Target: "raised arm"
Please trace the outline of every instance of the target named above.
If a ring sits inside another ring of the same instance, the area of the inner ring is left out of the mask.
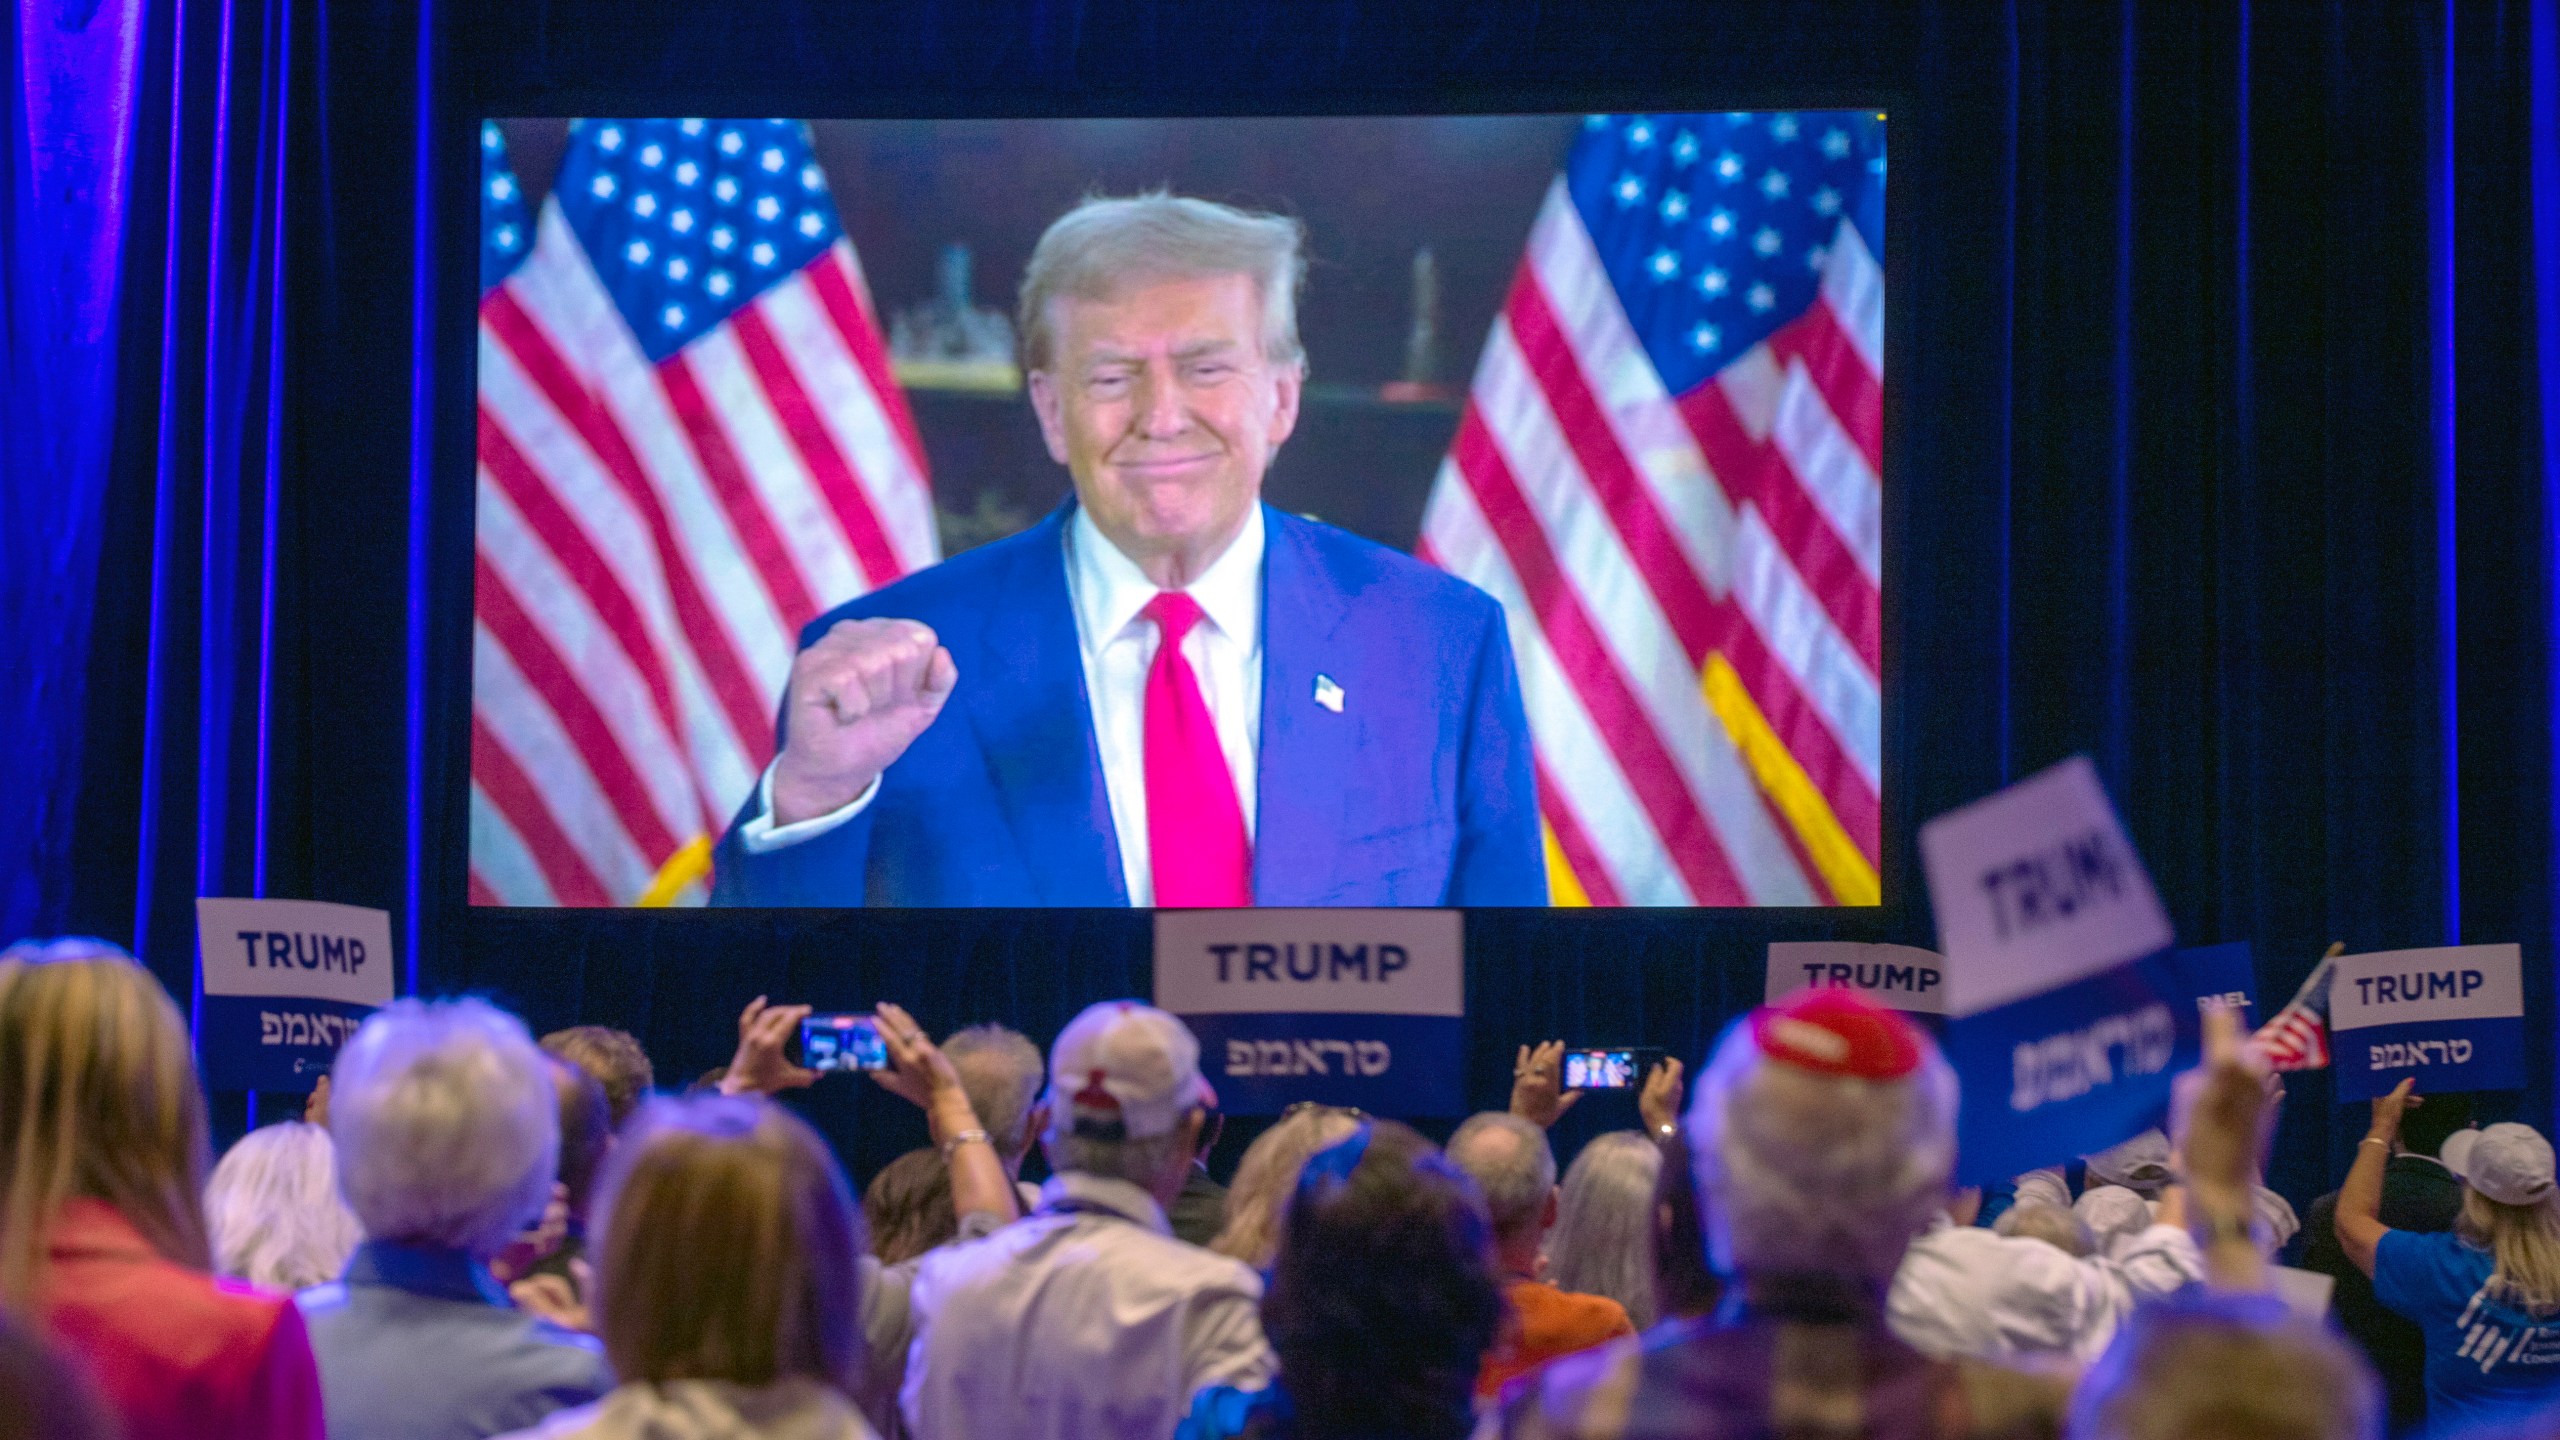
[[[2369,1133],[2358,1142],[2356,1158],[2343,1185],[2335,1208],[2334,1231],[2345,1255],[2368,1278],[2373,1275],[2379,1243],[2389,1231],[2379,1217],[2386,1166],[2395,1150],[2402,1116],[2407,1108],[2421,1102],[2413,1094],[2413,1079],[2403,1079],[2388,1095],[2372,1100]]]
[[[873,1072],[874,1078],[886,1088],[914,1102],[926,1111],[933,1141],[942,1149],[949,1172],[955,1213],[965,1222],[971,1215],[985,1215],[1004,1225],[1020,1216],[1017,1194],[987,1132],[981,1127],[954,1067],[908,1013],[894,1004],[882,1003],[876,1007],[879,1030],[892,1062],[892,1070]]]

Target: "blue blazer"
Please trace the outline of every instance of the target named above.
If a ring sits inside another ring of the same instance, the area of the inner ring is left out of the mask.
[[[1459,579],[1349,533],[1266,507],[1262,701],[1253,889],[1258,906],[1408,906],[1544,905],[1546,889],[1529,734],[1502,612],[1493,599]],[[909,617],[932,627],[956,660],[958,685],[943,711],[889,770],[864,814],[821,836],[759,856],[743,850],[737,827],[760,812],[752,795],[715,854],[715,906],[1126,906],[1128,894],[1088,704],[1062,540],[1072,501],[1026,532],[964,553],[824,614],[801,633],[803,648],[844,618]],[[1315,701],[1320,674],[1341,688],[1339,713]]]

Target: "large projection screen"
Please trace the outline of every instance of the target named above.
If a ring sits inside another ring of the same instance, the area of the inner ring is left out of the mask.
[[[482,123],[469,896],[483,906],[978,905],[1876,906],[1883,902],[1885,115],[1873,109],[1658,114],[1072,120],[510,119]]]

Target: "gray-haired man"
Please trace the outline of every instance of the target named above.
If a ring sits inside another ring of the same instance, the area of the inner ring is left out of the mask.
[[[1075,498],[1029,531],[962,554],[821,616],[806,629],[788,681],[776,758],[721,845],[715,905],[1540,905],[1547,898],[1525,716],[1501,607],[1485,593],[1417,560],[1263,503],[1264,474],[1298,420],[1305,368],[1294,311],[1304,267],[1296,221],[1160,193],[1084,202],[1054,223],[1035,247],[1023,285],[1021,318],[1029,394],[1050,454],[1072,474]]]

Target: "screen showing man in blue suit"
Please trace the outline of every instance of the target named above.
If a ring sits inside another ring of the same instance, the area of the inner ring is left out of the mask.
[[[943,906],[1544,905],[1547,895],[1529,733],[1502,608],[1478,588],[1403,554],[1263,503],[1264,475],[1299,421],[1306,367],[1294,316],[1306,265],[1297,221],[1156,191],[1083,202],[1049,227],[1029,258],[1020,305],[1027,388],[1047,452],[1072,474],[1074,496],[1041,522],[838,607],[807,626],[785,690],[775,758],[715,854],[714,904]]]
[[[1875,111],[985,119],[520,118],[482,124],[468,893],[493,906],[904,905],[1239,907],[1245,905],[1874,906],[1883,902],[1886,114]]]

